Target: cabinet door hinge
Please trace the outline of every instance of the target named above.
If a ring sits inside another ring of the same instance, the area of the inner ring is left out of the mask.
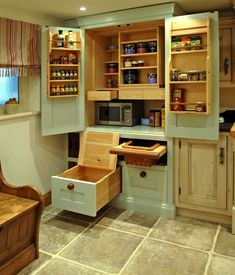
[[[181,195],[181,187],[179,187],[179,195]]]
[[[179,149],[181,149],[181,141],[179,141]]]

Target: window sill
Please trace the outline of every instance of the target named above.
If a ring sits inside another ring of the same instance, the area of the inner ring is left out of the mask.
[[[13,114],[0,114],[0,121],[10,120],[15,119],[21,118],[28,117],[40,114],[40,111],[35,111],[33,112],[25,112]]]

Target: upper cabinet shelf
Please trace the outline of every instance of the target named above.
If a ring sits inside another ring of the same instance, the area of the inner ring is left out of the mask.
[[[126,88],[141,85],[150,86],[155,85],[159,87],[164,84],[164,71],[163,67],[164,47],[163,43],[164,39],[163,34],[163,30],[160,26],[140,29],[139,28],[128,30],[120,31],[119,34],[119,84],[122,89],[122,87]],[[130,92],[134,92],[131,89]],[[133,98],[134,100],[134,93]]]

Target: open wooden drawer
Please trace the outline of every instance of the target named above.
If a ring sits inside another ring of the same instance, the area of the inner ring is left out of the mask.
[[[128,141],[116,146],[110,150],[111,153],[119,155],[123,155],[126,164],[130,164],[142,166],[147,166],[149,167],[157,163],[158,159],[162,156],[167,152],[167,148],[166,145],[163,145],[156,142],[149,146],[144,146],[144,142],[140,145],[139,146],[138,141],[136,145],[134,141]]]
[[[91,216],[96,216],[97,211],[113,199],[116,195],[120,193],[121,177],[120,168],[116,168],[117,156],[110,154],[110,149],[119,143],[119,134],[115,133],[84,132],[82,135],[78,163],[80,164],[64,172],[57,176],[52,176],[52,206],[75,212]]]

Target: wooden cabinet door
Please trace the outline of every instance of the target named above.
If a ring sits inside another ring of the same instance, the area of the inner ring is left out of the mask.
[[[224,28],[220,29],[219,36],[219,40],[220,64],[220,81],[232,81],[231,66],[232,68],[232,28],[231,28],[227,27],[229,28]]]
[[[50,77],[50,73],[48,71],[49,64],[51,64],[50,60],[50,48],[52,48],[51,43],[55,40],[50,40],[47,32],[51,30],[56,31],[62,30],[67,33],[72,28],[52,27],[42,27],[42,45],[41,68],[41,123],[42,135],[50,135],[83,131],[85,127],[84,102],[84,34],[84,30],[76,29],[72,29],[73,31],[81,34],[81,42],[80,61],[77,67],[79,78],[76,85],[78,85],[79,95],[70,97],[68,96],[48,97],[48,93]],[[73,82],[69,79],[67,80],[52,80],[55,82],[55,86],[60,86],[62,84],[66,84],[67,86],[71,86]],[[66,70],[75,69],[68,64],[66,64],[59,62],[54,69],[62,68]],[[61,47],[57,57],[68,57],[68,49]],[[73,43],[76,44],[77,40]]]
[[[209,142],[193,140],[180,140],[181,146],[179,150],[179,188],[180,186],[179,202],[194,205],[222,209],[226,209],[226,194],[227,186],[226,163],[226,137],[222,136],[218,142]]]
[[[165,76],[166,96],[166,124],[165,133],[167,137],[189,138],[211,140],[218,140],[219,134],[218,124],[219,110],[219,36],[218,13],[206,13],[167,18],[165,22],[165,56],[166,72]],[[182,70],[190,68],[193,70],[200,68],[196,66],[201,66],[200,59],[193,61],[197,53],[199,57],[199,52],[191,50],[192,51],[184,51],[183,54],[188,56],[183,63],[172,61],[181,56],[178,54],[172,54],[171,41],[172,35],[177,36],[177,32],[181,36],[189,34],[192,35],[194,31],[193,25],[197,28],[197,34],[203,33],[206,29],[200,27],[201,21],[207,21],[207,46],[206,55],[207,53],[206,65],[208,73],[204,84],[194,81],[188,84],[189,81],[172,81],[170,69],[172,65],[178,67]],[[185,104],[191,100],[193,103],[202,101],[207,103],[208,112],[204,113],[195,111],[196,107],[192,108],[186,106],[185,111],[177,112],[172,112],[170,108],[171,104],[174,104],[171,91],[179,88],[183,89],[185,101],[181,104]],[[199,96],[204,96],[203,100],[198,100]],[[180,27],[171,27],[177,25]],[[199,88],[204,85],[203,89]],[[189,112],[191,108],[193,112]],[[206,90],[206,92],[201,93]],[[173,34],[172,29],[174,30]]]

